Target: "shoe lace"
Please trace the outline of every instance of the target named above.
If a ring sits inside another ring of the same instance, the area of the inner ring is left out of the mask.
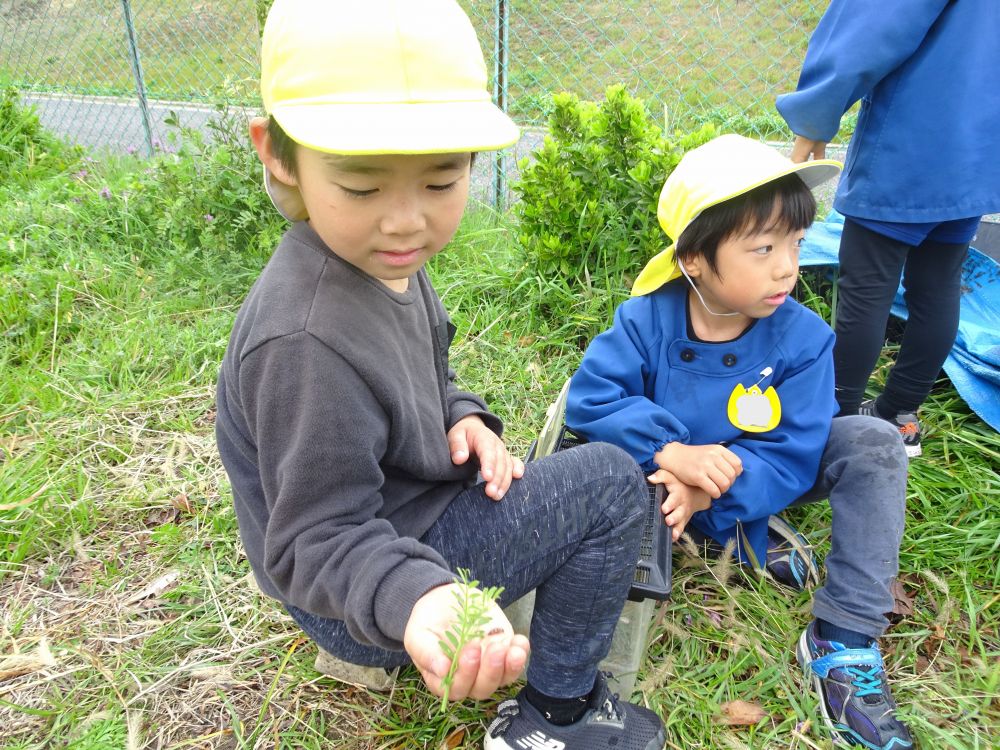
[[[603,699],[601,704],[596,710],[596,720],[599,721],[609,720],[614,721],[620,721],[624,715],[620,703],[620,698],[618,693],[612,693],[606,682],[605,683]],[[611,674],[607,672],[602,672],[606,680],[611,678]]]
[[[863,698],[867,696],[882,696],[882,680],[880,676],[881,670],[880,666],[874,666],[868,670],[858,667],[850,667],[846,670],[853,676],[852,685],[858,688],[856,695]]]

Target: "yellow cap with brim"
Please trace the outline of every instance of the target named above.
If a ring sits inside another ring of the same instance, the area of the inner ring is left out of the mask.
[[[274,0],[264,28],[261,55],[261,90],[265,110],[297,144],[320,151],[348,155],[457,153],[499,149],[515,143],[520,133],[511,118],[491,102],[483,53],[468,16],[454,0]],[[278,210],[291,220],[306,218],[299,191],[265,174],[265,185]]]
[[[810,189],[838,176],[843,164],[834,160],[816,160],[797,164],[766,144],[736,134],[729,134],[718,137],[687,153],[666,180],[659,198],[657,216],[663,230],[675,242],[650,260],[639,274],[632,288],[632,297],[651,293],[669,281],[681,275],[675,256],[676,241],[687,227],[706,209],[790,174],[797,174]]]

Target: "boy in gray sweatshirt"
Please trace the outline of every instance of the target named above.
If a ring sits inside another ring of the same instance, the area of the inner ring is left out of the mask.
[[[526,685],[515,699],[502,703],[485,739],[486,750],[532,747],[663,747],[663,724],[653,712],[614,697],[596,666],[606,654],[635,569],[647,494],[638,465],[621,450],[598,442],[523,465],[501,441],[502,425],[480,398],[457,387],[447,356],[454,330],[423,266],[450,241],[465,210],[473,152],[504,147],[517,140],[517,127],[490,102],[482,53],[470,22],[454,0],[370,0],[365,3],[324,0],[275,0],[263,34],[261,85],[267,116],[251,122],[251,137],[265,169],[265,185],[279,211],[293,222],[238,313],[219,377],[217,435],[220,453],[232,485],[240,532],[256,579],[322,648],[345,664],[390,668],[412,662],[438,696],[451,662],[438,644],[455,619],[456,569],[465,568],[485,586],[504,586],[503,596],[489,611],[488,636],[462,648],[449,697],[485,699],[520,676],[531,653]],[[535,589],[537,598],[529,639],[515,634],[500,607]]]

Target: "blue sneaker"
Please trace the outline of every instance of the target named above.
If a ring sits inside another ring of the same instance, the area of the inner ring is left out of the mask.
[[[907,727],[896,717],[896,705],[888,689],[882,658],[877,646],[860,649],[849,649],[839,642],[823,640],[815,634],[815,620],[803,632],[797,645],[797,658],[821,699],[820,703],[822,714],[833,735],[834,741],[876,750],[902,750],[915,747]]]
[[[766,561],[765,569],[772,579],[797,591],[801,591],[813,588],[819,583],[819,570],[810,546],[806,539],[780,516],[772,515],[768,520]]]

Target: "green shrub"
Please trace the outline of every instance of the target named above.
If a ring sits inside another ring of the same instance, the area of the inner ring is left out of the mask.
[[[0,92],[0,177],[0,189],[21,189],[40,179],[59,173],[64,173],[79,162],[83,151],[78,147],[69,145],[44,130],[33,108],[22,106],[16,89],[8,88]]]
[[[667,244],[657,220],[656,207],[662,184],[685,152],[713,138],[717,131],[711,124],[691,133],[666,136],[650,116],[641,100],[630,96],[621,85],[608,88],[605,101],[598,105],[566,93],[554,95],[548,135],[532,160],[521,161],[521,178],[512,186],[520,199],[512,208],[519,223],[518,240],[526,254],[525,272],[534,279],[535,300],[545,315],[574,329],[570,332],[587,337],[606,326],[616,303],[622,299],[644,263]]]

